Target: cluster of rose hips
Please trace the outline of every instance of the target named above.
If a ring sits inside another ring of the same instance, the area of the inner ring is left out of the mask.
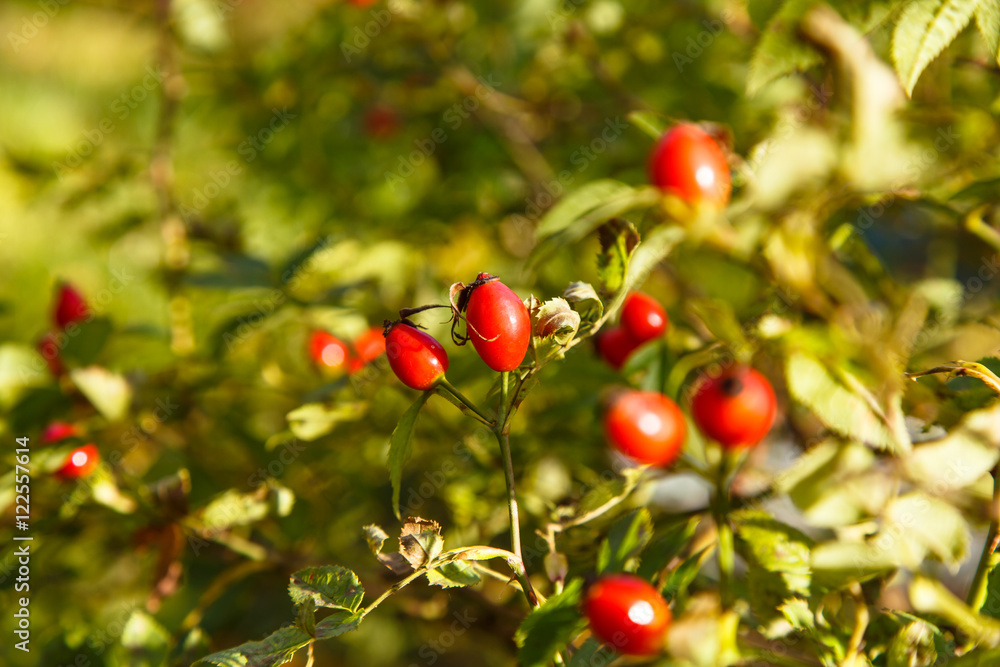
[[[774,420],[777,406],[774,391],[766,378],[753,368],[737,365],[695,383],[690,396],[690,413],[698,429],[728,452],[754,446],[766,436]],[[595,635],[614,646],[619,652],[635,655],[652,655],[660,652],[673,615],[665,600],[648,581],[630,574],[616,574],[603,577],[589,587],[582,607]],[[713,138],[695,125],[679,123],[662,137],[650,157],[650,177],[654,185],[692,205],[723,209],[728,204],[732,181],[725,155]],[[674,401],[659,392],[626,390],[614,395],[603,419],[606,437],[616,449],[640,463],[665,467],[676,461],[683,448],[687,430],[683,413]],[[631,294],[624,301],[620,325],[603,333],[597,340],[598,350],[604,360],[616,369],[621,367],[633,351],[646,342],[663,336],[669,321],[662,306],[645,294]]]
[[[690,415],[700,431],[727,451],[753,447],[763,439],[773,423],[776,410],[775,393],[766,378],[751,367],[736,365],[712,377],[705,377],[695,384],[690,399]],[[660,651],[672,617],[668,603],[650,583],[629,573],[604,576],[589,587],[582,606],[594,634],[625,654],[650,655]],[[724,208],[730,199],[731,179],[725,155],[713,138],[693,124],[679,124],[664,135],[650,157],[650,176],[654,185],[691,205]],[[609,443],[619,451],[639,463],[664,467],[674,464],[683,449],[687,431],[684,413],[674,401],[657,391],[622,390],[610,400],[604,418],[604,430]],[[479,274],[475,283],[461,290],[457,306],[453,303],[456,319],[464,312],[468,337],[484,362],[495,371],[515,370],[524,359],[531,337],[530,317],[524,303],[506,286],[489,274]],[[442,382],[448,367],[448,355],[439,342],[406,318],[385,326],[388,357],[392,370],[404,384],[418,390],[427,390]],[[653,297],[636,291],[624,299],[619,324],[600,333],[596,341],[599,354],[611,366],[619,370],[637,348],[664,335],[670,322],[665,309]]]
[[[465,337],[458,335],[453,327],[453,337],[460,343],[469,340],[483,361],[493,370],[502,372],[517,369],[523,360],[531,340],[531,323],[527,307],[512,290],[490,274],[480,272],[474,282],[467,286],[461,285],[458,303],[453,306],[458,314],[463,314],[467,325]],[[448,356],[442,345],[432,336],[423,331],[407,318],[385,324],[384,333],[388,360],[395,375],[407,386],[419,390],[428,390],[441,382],[448,368]]]

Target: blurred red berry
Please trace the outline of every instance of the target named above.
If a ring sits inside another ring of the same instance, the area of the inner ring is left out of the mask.
[[[55,306],[53,313],[53,320],[58,329],[64,329],[70,324],[82,321],[89,317],[90,312],[84,297],[71,285],[67,283],[62,283],[57,290]]]
[[[83,433],[82,429],[76,425],[67,422],[55,421],[49,424],[44,430],[40,439],[42,444],[49,444],[58,442],[73,437],[80,437]]]
[[[92,474],[98,466],[100,462],[100,456],[97,447],[91,442],[72,451],[67,458],[63,466],[57,470],[54,474],[61,479],[68,480],[81,478]]]

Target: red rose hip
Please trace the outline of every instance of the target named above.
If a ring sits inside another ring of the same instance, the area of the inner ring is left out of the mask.
[[[645,580],[630,574],[617,574],[601,577],[588,589],[583,602],[583,611],[589,622],[592,632],[603,641],[612,644],[616,650],[624,654],[645,656],[657,654],[662,650],[666,633],[672,620],[672,614],[665,600],[655,588]]]
[[[736,367],[715,378],[705,378],[696,385],[691,400],[691,410],[692,416],[699,429],[708,437],[717,441],[727,450],[755,446],[766,436],[774,421],[776,410],[776,398],[769,381],[755,369],[748,367]]]
[[[682,412],[673,400],[660,393],[634,390],[627,390],[614,397],[604,417],[604,430],[609,441],[617,450],[641,463],[665,467],[673,463],[682,450],[686,434],[686,426]]]
[[[686,201],[690,204],[706,204],[721,208],[728,204],[731,190],[731,175],[725,155],[716,141],[699,127],[688,123],[680,123],[663,135],[651,154],[649,165],[650,179],[653,185]]]
[[[85,300],[79,291],[67,283],[58,285],[55,308],[53,312],[53,321],[58,328],[63,329],[70,324],[82,321],[89,317],[90,312]]]
[[[489,367],[496,371],[508,371],[516,369],[524,359],[531,337],[531,322],[527,309],[522,301],[511,289],[489,274],[480,273],[472,285],[464,307],[467,324],[467,334],[478,354]]]
[[[634,340],[643,343],[661,337],[665,332],[669,322],[667,314],[661,304],[649,295],[638,292],[628,294],[623,304],[621,319],[621,326]]]
[[[595,340],[598,352],[604,361],[616,370],[621,369],[634,350],[641,344],[633,339],[623,327],[615,326],[599,332]]]
[[[83,433],[82,429],[77,425],[60,421],[53,421],[44,430],[41,436],[40,440],[42,444],[49,444],[58,442],[73,437],[80,437]]]
[[[63,466],[57,470],[54,474],[58,477],[65,480],[76,479],[90,475],[98,467],[100,460],[99,452],[97,448],[94,444],[86,444],[72,451],[67,458]]]
[[[448,357],[446,351],[435,338],[405,321],[388,324],[385,331],[386,351],[390,366],[396,376],[408,387],[423,391],[435,386],[443,377],[448,368]]]
[[[338,338],[325,331],[315,331],[311,336],[309,342],[309,351],[311,357],[320,367],[335,371],[341,371],[347,369],[351,360],[350,350],[346,344]]]

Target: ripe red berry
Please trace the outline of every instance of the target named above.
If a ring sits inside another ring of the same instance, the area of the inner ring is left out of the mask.
[[[662,136],[651,155],[649,163],[650,179],[653,184],[663,190],[678,196],[691,204],[707,204],[723,208],[728,204],[731,190],[731,175],[725,155],[716,141],[696,125],[681,122]]]
[[[310,336],[309,349],[311,358],[321,367],[335,371],[342,371],[348,369],[350,362],[350,351],[347,345],[342,341],[328,332],[324,331],[316,331]]]
[[[618,652],[629,655],[654,655],[662,650],[666,633],[672,620],[672,614],[665,600],[653,586],[645,580],[630,574],[615,574],[602,577],[588,589],[583,602],[583,611],[589,621],[592,632],[603,641],[612,644]]]
[[[669,322],[667,314],[658,301],[646,294],[638,292],[633,292],[628,295],[623,303],[621,319],[621,326],[630,335],[633,340],[643,343],[661,337],[665,332]]]
[[[385,333],[386,351],[390,366],[397,377],[408,387],[419,390],[427,390],[439,382],[448,368],[448,357],[446,351],[435,338],[405,321],[390,324]]]
[[[73,437],[80,437],[83,433],[82,429],[77,425],[60,421],[53,421],[44,430],[41,436],[40,440],[42,444],[49,444],[58,442]]]
[[[629,334],[622,326],[614,326],[599,332],[595,340],[598,351],[603,360],[615,369],[622,369],[631,353],[641,344],[634,339]]]
[[[100,460],[100,456],[97,447],[93,444],[86,444],[74,450],[70,453],[62,467],[57,470],[54,474],[58,477],[65,480],[76,479],[90,475],[98,467]]]
[[[691,401],[692,416],[702,433],[718,442],[726,449],[755,446],[766,436],[774,421],[776,410],[776,398],[770,383],[762,374],[750,367],[736,367],[715,378],[706,378],[695,386]]]
[[[90,311],[83,296],[71,285],[64,283],[57,288],[56,303],[53,313],[53,320],[58,329],[63,329],[72,323],[83,321],[89,317]]]
[[[478,354],[489,367],[496,371],[508,371],[516,369],[524,358],[531,339],[531,323],[527,308],[519,297],[508,287],[488,274],[480,273],[469,294],[465,306],[467,333]]]
[[[659,392],[627,390],[614,397],[604,417],[605,434],[612,445],[622,453],[641,463],[666,467],[674,462],[682,450],[686,434],[686,425],[681,411],[674,401]]]
[[[60,357],[59,333],[49,331],[45,333],[39,341],[36,346],[37,351],[42,355],[52,375],[57,377],[62,375],[67,371]]]

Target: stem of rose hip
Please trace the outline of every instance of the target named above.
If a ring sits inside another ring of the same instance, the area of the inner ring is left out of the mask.
[[[723,449],[717,468],[715,496],[712,504],[713,516],[716,525],[718,538],[717,552],[719,569],[719,583],[721,602],[724,609],[730,608],[732,602],[731,583],[733,579],[734,563],[734,536],[728,519],[729,503],[729,490],[727,482],[729,467],[729,457]]]
[[[460,402],[480,421],[484,424],[493,428],[500,422],[495,422],[480,410],[471,400],[466,397],[444,377],[442,376],[438,383],[437,387],[446,391],[456,398]]]
[[[497,425],[494,430],[502,453],[507,493],[510,526],[511,548],[519,562],[523,580],[519,579],[528,602],[533,607],[537,607],[539,603],[536,595],[531,585],[526,572],[521,548],[519,520],[513,467],[509,437],[509,424],[507,412],[507,400],[509,371],[502,371],[500,381],[500,404]]]

